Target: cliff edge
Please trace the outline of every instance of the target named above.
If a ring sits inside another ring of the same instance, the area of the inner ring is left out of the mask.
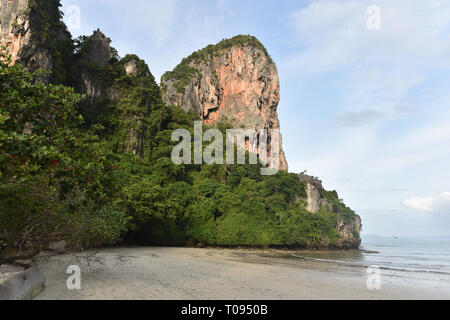
[[[336,229],[339,235],[339,239],[332,245],[338,248],[351,249],[360,247],[361,241],[360,232],[362,228],[361,217],[345,205],[342,200],[340,200],[336,191],[327,191],[323,186],[322,181],[316,177],[307,175],[306,173],[301,173],[298,177],[299,181],[305,185],[306,193],[305,202],[305,209],[313,214],[317,214],[320,212],[330,212],[337,216],[337,220]],[[329,239],[324,238],[319,246],[330,247]]]
[[[215,45],[211,45],[194,53],[182,61],[174,70],[163,75],[161,82],[161,89],[164,101],[168,105],[175,105],[180,107],[185,111],[194,110],[205,124],[213,125],[221,121],[228,122],[236,128],[267,129],[270,137],[270,129],[280,129],[280,125],[277,110],[280,99],[280,84],[276,66],[262,44],[254,37],[241,35],[222,41]],[[280,152],[280,170],[288,171],[288,164],[282,146]]]
[[[72,72],[68,66],[71,60],[73,52],[73,45],[71,36],[62,20],[62,13],[60,10],[61,5],[59,0],[0,0],[0,45],[6,47],[11,55],[12,59],[12,63],[20,63],[32,71],[39,69],[46,71],[45,80],[55,83],[61,83],[68,84],[67,80]]]
[[[73,39],[61,19],[60,0],[1,0],[0,44],[7,47],[12,56],[12,62],[22,64],[31,70],[42,69],[48,71],[47,82],[68,85],[86,96],[80,107],[86,129],[96,128],[99,138],[108,141],[110,150],[118,155],[131,153],[138,157],[153,174],[150,181],[159,188],[180,188],[179,184],[170,187],[171,180],[164,177],[167,167],[177,173],[172,177],[186,189],[182,193],[192,192],[194,200],[187,209],[185,203],[179,205],[181,217],[173,229],[180,231],[189,242],[216,245],[265,245],[320,248],[357,248],[360,243],[361,219],[340,200],[336,191],[326,191],[319,179],[303,174],[288,174],[288,164],[281,145],[279,168],[284,171],[273,177],[255,177],[251,168],[226,166],[213,171],[208,168],[191,168],[178,172],[169,158],[172,145],[167,143],[173,128],[191,124],[191,117],[180,110],[193,111],[206,125],[214,126],[224,122],[236,128],[266,129],[271,140],[271,129],[281,129],[277,111],[280,98],[280,83],[276,66],[264,46],[253,36],[236,36],[195,52],[185,59],[172,71],[164,74],[159,87],[145,62],[133,54],[120,58],[116,50],[111,47],[111,40],[98,29],[90,36]],[[165,235],[172,220],[160,224],[140,226],[153,231],[141,234],[152,237],[154,228],[161,228]],[[153,189],[139,181],[134,187],[145,195],[151,194]],[[161,199],[161,208],[165,208],[174,193],[171,189]],[[151,199],[145,206],[153,207],[155,199]],[[190,215],[189,222],[184,226],[186,212]]]

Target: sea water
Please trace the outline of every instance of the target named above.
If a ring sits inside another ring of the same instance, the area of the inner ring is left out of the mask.
[[[407,272],[418,272],[444,274],[450,275],[450,239],[440,238],[393,238],[371,237],[366,237],[363,241],[361,248],[363,250],[363,257],[362,261],[366,264],[377,265],[383,268],[392,269],[396,269]]]
[[[417,285],[419,287],[446,289],[450,290],[450,238],[407,238],[368,236],[364,237],[360,250],[344,251],[312,252],[306,252],[291,254],[296,258],[305,260],[316,261],[317,263],[334,264],[346,268],[354,267],[358,269],[378,268],[384,282],[399,284]]]

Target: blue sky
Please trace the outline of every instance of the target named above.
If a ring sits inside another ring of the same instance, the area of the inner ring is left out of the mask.
[[[207,45],[238,34],[253,34],[265,45],[278,67],[281,84],[281,100],[279,111],[284,145],[291,171],[300,172],[304,170],[323,179],[326,188],[337,190],[346,203],[360,214],[363,220],[363,233],[390,236],[450,236],[450,1],[422,0],[326,0],[306,1],[164,0],[62,0],[67,22],[73,21],[73,4],[80,9],[81,25],[69,24],[72,35],[90,34],[98,27],[113,40],[112,44],[121,54],[134,53],[145,59],[157,79],[166,71],[174,68],[182,58]],[[380,29],[367,28],[368,8],[375,4],[380,10]]]

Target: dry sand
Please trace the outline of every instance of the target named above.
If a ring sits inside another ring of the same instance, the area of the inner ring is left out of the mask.
[[[46,289],[37,299],[108,299],[130,299],[167,300],[190,299],[246,300],[263,299],[272,300],[285,299],[289,300],[306,299],[450,299],[450,290],[403,283],[382,282],[381,290],[369,290],[366,285],[367,277],[365,268],[343,267],[325,263],[295,259],[286,259],[287,252],[229,249],[161,248],[149,247],[147,248],[118,248],[102,250],[95,256],[91,256],[87,253],[79,254],[79,260],[70,254],[50,257],[41,257],[40,267],[46,277]],[[80,265],[82,270],[81,279],[81,290],[68,290],[66,283],[68,276],[66,272],[68,266],[73,264]]]

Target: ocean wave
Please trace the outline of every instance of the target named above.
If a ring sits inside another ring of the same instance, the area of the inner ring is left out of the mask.
[[[291,253],[291,257],[292,256],[299,259],[306,260],[324,262],[333,263],[338,264],[342,266],[346,266],[364,268],[368,268],[376,265],[379,269],[384,270],[403,272],[424,273],[431,274],[450,275],[450,271],[446,271],[427,269],[421,269],[402,267],[397,267],[382,265],[377,265],[376,262],[370,263],[366,263],[351,261],[330,259],[326,259],[307,257]],[[392,262],[385,262],[390,264]]]

